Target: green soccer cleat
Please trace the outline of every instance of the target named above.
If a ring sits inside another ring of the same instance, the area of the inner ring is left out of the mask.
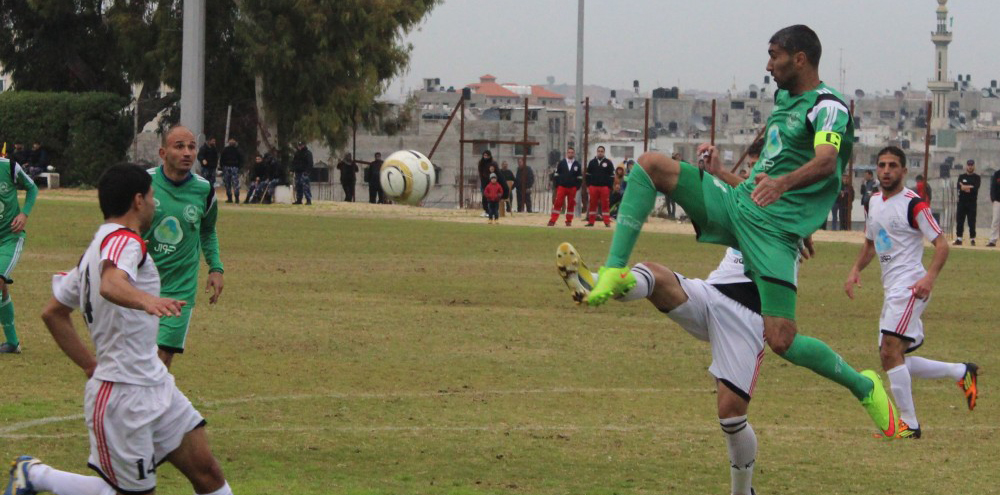
[[[871,370],[865,370],[860,373],[870,379],[873,383],[873,388],[869,395],[861,401],[863,406],[878,428],[882,436],[888,438],[895,438],[897,430],[897,415],[894,407],[884,389],[882,382],[877,373]]]
[[[627,267],[619,268],[601,267],[598,273],[598,278],[596,284],[586,299],[587,303],[591,306],[599,306],[611,298],[618,298],[627,293],[635,287],[637,283],[635,277]]]
[[[587,296],[594,285],[595,280],[593,275],[587,267],[574,247],[569,242],[564,242],[558,246],[556,253],[556,266],[560,276],[572,293],[573,299],[578,305],[585,301]]]
[[[34,465],[40,464],[40,461],[30,456],[20,456],[12,462],[9,481],[2,495],[35,495],[37,492],[28,478],[28,469]]]

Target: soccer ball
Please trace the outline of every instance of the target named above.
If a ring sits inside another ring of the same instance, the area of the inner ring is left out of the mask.
[[[436,180],[436,174],[434,166],[426,156],[414,150],[400,150],[389,155],[382,165],[380,171],[380,182],[383,190],[391,200],[398,203],[412,205],[418,205],[429,193]]]

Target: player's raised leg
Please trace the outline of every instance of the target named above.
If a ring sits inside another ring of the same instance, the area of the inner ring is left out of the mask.
[[[3,495],[33,495],[43,492],[53,493],[59,495],[117,495],[116,490],[109,485],[102,478],[94,476],[86,476],[58,470],[41,462],[37,459],[27,456],[21,456],[14,460],[10,473],[10,477]]]

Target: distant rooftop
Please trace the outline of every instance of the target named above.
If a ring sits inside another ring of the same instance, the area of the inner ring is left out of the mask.
[[[491,74],[480,76],[480,82],[466,85],[475,93],[490,97],[522,97],[529,96],[534,98],[557,99],[565,99],[564,95],[550,91],[539,85],[523,85],[515,83],[506,83],[500,84],[496,83],[496,77]]]

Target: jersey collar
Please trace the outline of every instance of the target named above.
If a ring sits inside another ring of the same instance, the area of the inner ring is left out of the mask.
[[[175,181],[169,178],[165,173],[164,167],[162,164],[159,168],[160,175],[168,182],[177,187],[181,186],[194,178],[194,174],[189,171],[188,175],[183,179],[179,181]]]

